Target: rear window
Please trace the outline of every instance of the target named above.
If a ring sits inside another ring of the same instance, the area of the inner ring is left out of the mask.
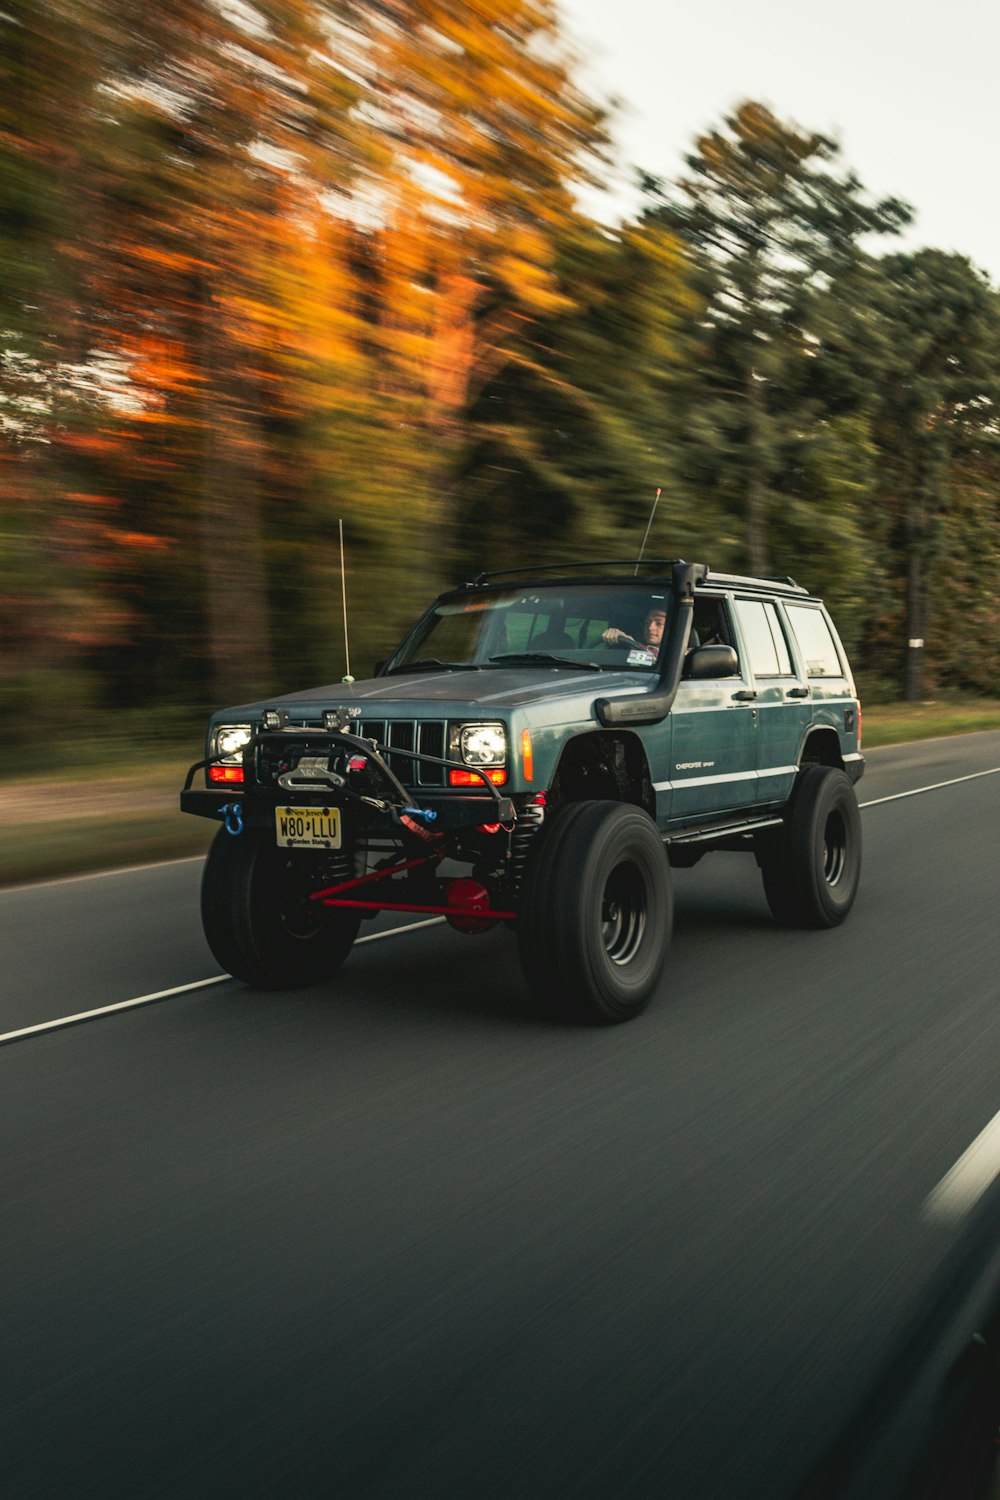
[[[807,675],[811,677],[843,677],[844,670],[830,629],[821,609],[797,605],[786,605],[787,616],[798,641]]]

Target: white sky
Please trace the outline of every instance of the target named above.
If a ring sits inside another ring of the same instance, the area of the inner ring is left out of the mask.
[[[840,0],[835,4],[806,0],[560,0],[567,34],[590,60],[582,76],[591,93],[617,96],[622,105],[615,134],[622,163],[622,186],[609,203],[586,200],[587,211],[611,220],[635,208],[637,197],[629,186],[631,163],[668,178],[677,174],[695,135],[716,124],[742,99],[760,99],[780,118],[834,136],[841,144],[841,166],[854,168],[870,195],[903,197],[916,211],[915,223],[903,237],[877,242],[878,251],[929,245],[966,255],[1000,286],[1000,0]]]

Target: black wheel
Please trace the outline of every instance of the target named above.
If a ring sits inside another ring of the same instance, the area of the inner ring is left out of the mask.
[[[526,875],[519,904],[518,939],[522,967],[532,992],[544,1007],[568,1019],[591,1024],[614,1024],[631,1019],[647,1006],[660,975],[672,931],[672,893],[667,855],[654,822],[639,808],[608,801],[572,803],[544,833]]]
[[[337,972],[353,945],[360,923],[360,914],[347,909],[328,908],[308,900],[309,892],[320,884],[310,859],[295,858],[250,830],[233,837],[221,828],[211,847],[204,870],[201,897],[202,920],[209,947],[224,970],[256,989],[298,988],[327,980]]]
[[[760,861],[766,898],[774,917],[785,926],[826,929],[842,922],[852,907],[860,879],[862,846],[860,813],[852,783],[842,770],[817,765],[807,765],[799,772],[784,825],[765,845]]]

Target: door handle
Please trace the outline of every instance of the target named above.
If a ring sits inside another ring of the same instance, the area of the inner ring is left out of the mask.
[[[749,702],[755,700],[758,695],[756,691],[746,689],[735,692],[732,696],[733,701],[742,702]]]
[[[810,694],[810,688],[807,686],[803,687],[797,687],[787,691],[786,697],[791,698],[807,698]]]

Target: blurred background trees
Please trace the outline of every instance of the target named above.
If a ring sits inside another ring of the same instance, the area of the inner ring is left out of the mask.
[[[1000,691],[997,292],[963,257],[936,252],[892,253],[892,237],[910,218],[905,204],[871,201],[832,143],[749,101],[694,145],[681,181],[649,180],[642,216],[611,231],[582,214],[577,191],[607,175],[604,110],[580,90],[573,50],[548,0],[305,0],[5,0],[0,22],[0,693],[7,723],[26,740],[73,715],[194,708],[340,677],[338,518],[345,520],[355,672],[385,653],[431,592],[472,570],[568,556],[613,556],[638,544],[656,485],[664,486],[652,549],[741,570],[788,572],[827,596],[863,670],[880,693],[919,696],[932,687]]]

